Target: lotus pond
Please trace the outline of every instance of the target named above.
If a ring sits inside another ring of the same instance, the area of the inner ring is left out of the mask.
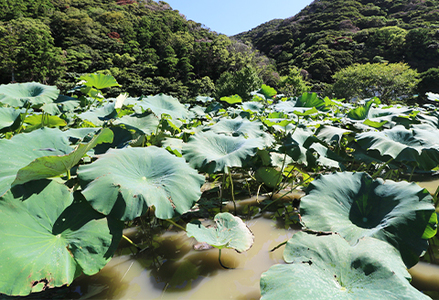
[[[163,94],[133,98],[124,93],[113,99],[102,96],[103,89],[118,85],[113,77],[100,74],[83,75],[79,84],[65,96],[55,87],[34,83],[0,85],[0,290],[0,297],[147,299],[174,297],[191,299],[211,297],[243,299],[387,299],[429,299],[436,296],[416,275],[438,262],[437,217],[437,183],[427,190],[414,182],[434,178],[439,166],[439,115],[434,103],[420,107],[383,106],[377,97],[353,104],[308,93],[296,98],[284,98],[266,85],[252,95],[252,101],[243,102],[238,95],[216,99],[201,96],[186,104]],[[409,270],[415,277],[412,285]]]

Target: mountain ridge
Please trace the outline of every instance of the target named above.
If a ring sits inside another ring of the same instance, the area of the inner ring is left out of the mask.
[[[306,70],[312,80],[320,82],[331,82],[331,76],[337,71],[354,63],[381,62],[405,62],[420,72],[439,66],[439,1],[429,0],[400,0],[396,1],[384,0],[343,1],[337,0],[315,0],[294,16],[286,19],[266,22],[249,31],[238,34],[232,37],[245,42],[249,42],[258,50],[275,60],[280,73],[286,73],[289,68],[293,66]]]

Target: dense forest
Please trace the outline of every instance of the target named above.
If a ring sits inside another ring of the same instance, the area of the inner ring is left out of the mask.
[[[247,32],[239,34],[234,38],[250,42],[258,49],[275,60],[280,74],[286,73],[293,66],[303,69],[305,73],[314,83],[325,82],[332,82],[334,73],[354,63],[366,63],[387,62],[391,63],[404,62],[421,73],[439,67],[439,1],[431,0],[361,0],[357,1],[335,0],[316,0],[309,5],[296,15],[287,19],[276,19],[261,25]],[[438,93],[439,81],[435,88]],[[439,69],[435,73],[438,79]]]
[[[439,92],[439,0],[366,0],[356,1],[328,0],[314,1],[295,16],[287,19],[275,19],[246,32],[230,37],[215,32],[195,21],[188,20],[164,1],[142,0],[0,0],[0,83],[35,81],[56,85],[64,92],[70,89],[82,74],[97,72],[113,75],[121,85],[121,89],[113,88],[114,95],[123,90],[134,96],[164,93],[185,100],[200,95],[219,97],[234,94],[247,95],[251,89],[259,86],[263,82],[284,93],[298,94],[311,88],[315,91],[323,91],[334,82],[334,74],[343,69],[356,63],[406,63],[422,75],[418,88],[420,95],[427,91]],[[305,85],[302,79],[310,82]]]
[[[187,98],[200,94],[209,95],[215,91],[215,84],[223,73],[233,74],[244,69],[267,82],[275,80],[277,75],[273,64],[246,45],[210,30],[199,23],[189,21],[165,2],[148,0],[135,1],[131,0],[0,0],[0,58],[0,83],[35,81],[56,85],[65,91],[78,75],[98,71],[113,75],[123,87],[123,90],[133,95],[147,95],[161,93]]]

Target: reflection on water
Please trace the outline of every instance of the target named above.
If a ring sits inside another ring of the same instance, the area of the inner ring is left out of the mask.
[[[274,223],[271,219],[257,218],[246,222],[251,229],[255,236],[255,242],[251,249],[246,252],[240,254],[233,250],[223,248],[221,259],[224,265],[235,269],[225,270],[218,264],[218,249],[212,249],[204,251],[195,251],[192,246],[197,242],[191,238],[187,238],[185,232],[169,232],[153,241],[153,251],[146,250],[138,254],[128,254],[113,258],[108,265],[95,276],[80,278],[73,283],[71,288],[82,295],[81,299],[243,299],[260,299],[259,282],[261,274],[274,264],[283,262],[282,255],[283,247],[273,252],[268,251],[280,243],[285,241],[293,236],[294,230],[277,229]]]

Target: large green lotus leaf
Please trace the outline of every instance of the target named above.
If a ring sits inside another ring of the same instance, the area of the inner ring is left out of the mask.
[[[340,172],[329,175],[323,175],[309,184],[307,191],[307,195],[301,199],[300,212],[304,225],[311,230],[337,232],[352,244],[356,244],[359,239],[369,236],[388,242],[399,250],[404,261],[409,268],[418,261],[419,257],[428,246],[427,240],[421,238],[429,223],[431,216],[435,211],[431,197],[427,190],[423,189],[414,183],[387,181],[380,179],[373,180],[367,173]]]
[[[14,107],[21,107],[27,102],[31,104],[31,106],[40,106],[46,103],[50,103],[57,99],[60,92],[55,86],[51,86],[45,85],[35,82],[29,82],[25,83],[17,83],[4,85],[0,85],[0,102],[7,104]]]
[[[393,128],[379,132],[365,132],[358,134],[356,138],[359,145],[363,148],[369,150],[377,150],[383,156],[389,156],[400,162],[414,164],[424,170],[430,170],[439,164],[439,130],[414,128],[410,129],[405,129],[401,124]]]
[[[90,121],[92,123],[97,126],[103,126],[105,122],[106,121],[117,117],[117,112],[115,109],[115,104],[113,103],[108,103],[101,107],[87,111],[78,115],[79,118]]]
[[[243,110],[255,112],[259,113],[263,111],[264,107],[264,106],[262,103],[253,101],[248,101],[242,103],[241,107]]]
[[[208,130],[220,134],[225,134],[231,136],[242,136],[246,138],[257,138],[263,136],[262,123],[259,121],[252,121],[238,117],[234,119],[223,118],[217,123],[211,126],[204,129],[205,131]]]
[[[281,149],[282,152],[286,152],[293,160],[301,164],[308,165],[308,161],[312,155],[308,150],[313,143],[318,142],[318,139],[314,136],[313,132],[310,128],[304,127],[298,127],[294,129],[293,134],[289,133],[283,142]]]
[[[317,164],[320,165],[330,168],[344,169],[343,163],[344,159],[342,158],[334,152],[325,146],[319,143],[314,143],[308,148],[311,150],[315,151],[316,154],[317,152],[317,158],[314,154],[313,156]]]
[[[254,240],[254,235],[242,220],[238,217],[236,217],[226,211],[225,213],[218,213],[214,218],[216,226],[214,227],[206,227],[199,225],[189,223],[186,227],[187,235],[189,237],[194,237],[199,242],[204,242],[218,249],[229,248],[236,250],[238,252],[244,252],[251,248]]]
[[[352,132],[352,131],[336,127],[323,125],[316,130],[315,136],[326,144],[331,145],[339,146],[341,142],[343,136],[348,134]]]
[[[137,105],[141,106],[144,110],[149,109],[158,117],[161,118],[162,114],[166,114],[170,115],[172,119],[183,119],[187,118],[189,112],[184,105],[179,102],[178,99],[162,94],[154,96],[150,96],[141,98],[141,101],[137,102]]]
[[[116,86],[120,86],[114,77],[110,75],[98,74],[88,74],[80,77],[79,79],[85,81],[84,84],[85,85],[89,87],[94,87],[99,90],[105,88]]]
[[[347,114],[347,117],[354,120],[364,120],[368,118],[372,104],[380,104],[381,102],[378,98],[374,97],[374,98],[368,100],[363,104],[351,109]]]
[[[121,118],[117,119],[114,123],[115,125],[122,124],[126,125],[129,128],[131,128],[141,132],[146,135],[149,135],[157,130],[159,124],[159,120],[154,114],[150,113],[140,114],[126,115]]]
[[[2,276],[0,280],[0,292],[9,295],[26,295],[32,292],[38,292],[45,289],[69,284],[83,272],[88,275],[96,274],[112,257],[122,236],[123,222],[111,220],[93,210],[87,202],[79,195],[75,198],[66,186],[53,181],[43,180],[29,183],[24,186],[16,187],[8,191],[0,200],[0,272]]]
[[[71,128],[63,132],[69,137],[69,138],[72,144],[74,144],[81,140],[87,141],[91,139],[100,129],[101,128],[93,127],[86,127],[84,128]]]
[[[34,130],[45,126],[53,128],[53,127],[66,126],[67,122],[59,117],[57,116],[48,115],[44,114],[34,114],[27,116],[24,121],[24,123],[29,124],[30,126],[31,127],[26,129],[30,129]]]
[[[220,101],[223,101],[229,104],[234,105],[232,104],[242,103],[242,98],[238,95],[234,95],[232,96],[225,96],[220,98]]]
[[[109,128],[104,128],[96,135],[95,135],[91,141],[85,144],[79,144],[73,151],[68,154],[62,155],[55,155],[39,157],[26,166],[19,170],[15,179],[12,183],[11,186],[28,182],[34,180],[43,179],[57,176],[70,171],[70,169],[74,167],[88,151],[94,148],[97,144],[104,143],[111,143],[113,140],[113,133]]]
[[[403,299],[407,300],[418,299],[431,299],[409,284],[410,276],[398,253],[391,245],[373,238],[364,238],[352,247],[339,235],[317,236],[310,235],[303,232],[295,233],[287,243],[284,253],[284,258],[288,264],[278,264],[273,266],[261,276],[260,285],[263,300],[296,299],[334,299],[338,300],[359,299]]]
[[[174,156],[164,149],[152,146],[145,148],[139,148],[111,149],[92,164],[80,166],[78,170],[78,175],[84,188],[82,193],[96,210],[106,215],[110,214],[124,221],[131,220],[144,214],[150,206],[155,206],[155,216],[162,219],[172,218],[176,213],[182,214],[188,211],[201,196],[200,188],[204,182],[204,177],[200,175],[180,158]]]
[[[211,97],[205,96],[197,96],[195,100],[199,102],[205,103],[210,102],[216,99]]]
[[[60,155],[64,155],[69,153],[74,149],[69,146],[69,142],[67,136],[61,131],[57,129],[42,128],[28,133],[23,133],[16,135],[9,140],[5,139],[0,140],[0,196],[4,194],[11,186],[11,183],[14,181],[18,171],[33,161],[34,159],[45,156]]]
[[[20,114],[25,112],[25,110],[21,109],[17,109],[10,107],[0,107],[0,130],[8,127],[12,126],[20,115]]]
[[[228,172],[228,168],[233,167],[240,167],[244,165],[246,161],[252,158],[256,153],[258,149],[264,146],[264,141],[260,138],[247,139],[243,137],[235,137],[222,135],[211,132],[202,132],[190,137],[188,142],[183,145],[182,152],[183,156],[189,163],[192,167],[204,172],[212,174],[216,172]]]
[[[296,111],[298,111],[304,113],[308,111],[308,110],[312,110],[312,113],[315,113],[315,107],[311,107],[305,106],[307,107],[296,106],[297,102],[293,100],[294,101],[290,100],[288,101],[280,102],[275,105],[274,108],[276,111],[286,113],[293,113]]]
[[[80,102],[78,98],[75,98],[63,95],[59,95],[59,97],[53,102],[44,104],[41,108],[41,110],[52,115],[57,115],[61,113],[62,112],[72,112],[77,108],[80,106]]]
[[[269,99],[276,95],[277,93],[277,91],[273,88],[267,85],[263,84],[260,90],[259,90],[256,92],[265,96],[265,97]]]

